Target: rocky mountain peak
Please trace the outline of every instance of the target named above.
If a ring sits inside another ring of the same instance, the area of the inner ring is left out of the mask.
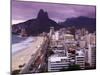
[[[46,12],[42,9],[41,8],[38,14],[37,19],[41,20],[45,20],[48,19],[48,13]]]

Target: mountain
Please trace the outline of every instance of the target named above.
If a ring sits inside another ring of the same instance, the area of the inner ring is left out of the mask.
[[[12,25],[12,33],[17,34],[21,33],[22,30],[26,30],[24,31],[29,35],[37,35],[43,32],[49,32],[50,28],[50,27],[54,27],[56,30],[60,28],[61,26],[56,23],[56,22],[52,20],[48,17],[48,13],[46,12],[42,9],[41,8],[36,19],[31,19],[27,21],[20,23]]]
[[[96,29],[96,19],[94,18],[90,18],[82,16],[78,16],[80,17],[70,18],[66,19],[64,22],[58,23],[61,25],[66,27],[70,27],[74,26],[76,28],[85,28],[91,32],[95,31]]]
[[[20,33],[24,34],[22,33],[29,35],[27,36],[32,35],[37,35],[43,32],[49,32],[50,28],[50,27],[54,27],[55,30],[57,30],[61,28],[73,27],[73,25],[76,29],[79,28],[86,28],[86,29],[90,31],[88,32],[92,32],[96,31],[96,19],[94,18],[90,18],[82,16],[73,18],[68,18],[63,22],[57,24],[56,22],[50,19],[47,12],[46,12],[42,9],[40,9],[39,14],[38,12],[37,18],[28,20],[24,22],[12,25],[12,33],[15,34],[22,34]],[[73,32],[73,29],[72,30]]]

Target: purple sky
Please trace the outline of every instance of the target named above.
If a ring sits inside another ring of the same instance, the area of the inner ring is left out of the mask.
[[[13,0],[12,3],[12,22],[13,24],[21,22],[32,18],[36,18],[38,13],[40,9],[44,9],[44,11],[47,11],[50,18],[58,22],[59,21],[63,21],[67,18],[74,17],[82,16],[86,16],[91,18],[95,18],[96,17],[95,14],[96,13],[95,8],[96,10],[95,6],[79,5],[64,4],[62,4],[46,3],[32,2],[17,1],[15,1]]]

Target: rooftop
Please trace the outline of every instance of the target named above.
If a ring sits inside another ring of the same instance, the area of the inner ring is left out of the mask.
[[[61,59],[68,59],[68,57],[66,56],[60,57],[56,55],[51,55],[53,56],[50,56],[48,60],[51,62],[61,61]]]
[[[77,56],[84,56],[85,54],[83,51],[79,50],[80,51],[76,51]]]

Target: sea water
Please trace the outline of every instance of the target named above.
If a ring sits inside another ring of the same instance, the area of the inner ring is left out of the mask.
[[[21,37],[18,35],[12,35],[12,51],[11,49],[12,53],[13,54],[14,54],[21,51],[22,49],[23,51],[25,47],[26,48],[30,46],[32,42],[36,40],[36,37],[31,37],[33,36],[27,37]]]

